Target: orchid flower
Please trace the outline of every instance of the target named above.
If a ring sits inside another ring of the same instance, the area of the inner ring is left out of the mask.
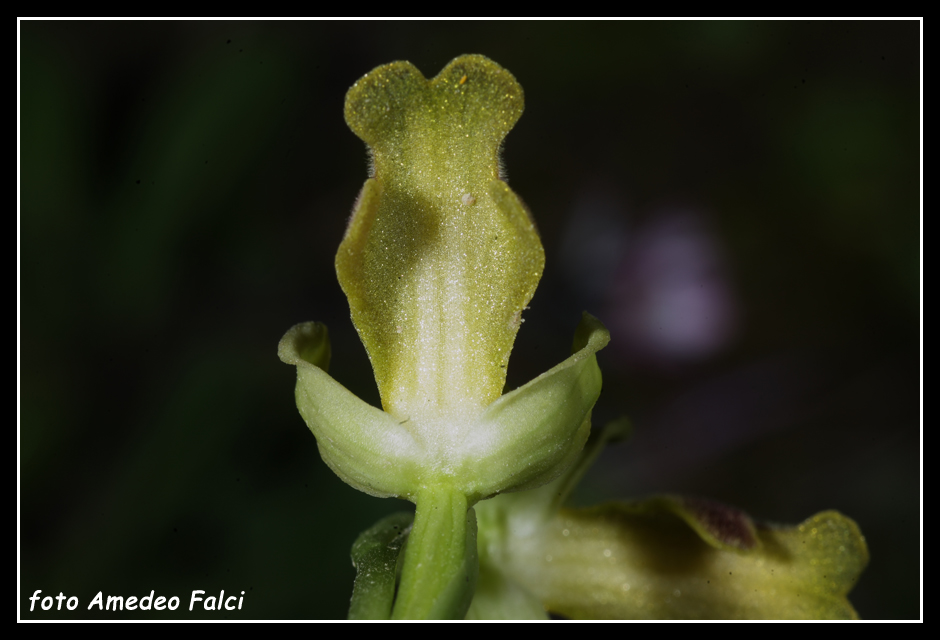
[[[562,502],[611,432],[603,429],[587,449],[591,411],[602,389],[596,354],[610,339],[601,322],[585,313],[575,333],[571,357],[522,387],[503,394],[511,347],[544,268],[544,252],[529,210],[501,177],[500,144],[523,112],[523,90],[510,73],[482,55],[457,57],[430,81],[407,61],[377,67],[354,84],[346,96],[345,122],[368,145],[371,172],[358,198],[335,260],[338,277],[375,373],[382,409],[364,403],[327,374],[331,353],[326,326],[312,321],[293,326],[279,343],[279,358],[297,368],[296,403],[326,462],[347,484],[374,496],[403,498],[416,504],[415,513],[390,515],[362,534],[352,548],[357,575],[350,612],[352,618],[546,617],[548,611],[571,617],[823,617],[855,614],[845,597],[868,556],[855,524],[839,514],[821,514],[793,531],[759,529],[743,514],[705,502],[670,497],[579,511],[562,511]]]
[[[399,62],[380,67],[359,80],[347,93],[346,122],[367,144],[372,158],[371,174],[360,193],[335,262],[340,283],[349,301],[352,317],[373,366],[382,402],[381,411],[354,396],[327,374],[330,351],[325,326],[308,322],[291,328],[279,344],[279,357],[298,369],[296,396],[299,411],[316,437],[323,460],[347,483],[374,496],[404,498],[417,504],[394,612],[399,618],[442,616],[468,607],[476,570],[474,504],[495,494],[538,486],[560,475],[577,457],[590,431],[589,414],[600,392],[601,378],[594,353],[608,343],[608,332],[597,320],[585,314],[577,333],[573,356],[522,387],[504,395],[507,363],[522,315],[542,274],[545,255],[528,209],[500,177],[499,146],[524,109],[522,89],[510,73],[482,56],[464,56],[453,61],[430,82],[411,63]]]

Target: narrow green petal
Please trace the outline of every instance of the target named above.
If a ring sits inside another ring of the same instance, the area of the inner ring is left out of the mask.
[[[352,547],[351,554],[353,564],[357,571],[348,617],[352,620],[385,620],[390,618],[395,594],[399,553],[405,542],[414,518],[413,514],[406,512],[399,512],[382,519],[372,527],[360,534]]]
[[[525,385],[503,396],[488,407],[466,439],[458,445],[462,452],[463,466],[454,470],[454,477],[464,479],[461,485],[471,500],[483,498],[499,492],[520,490],[541,485],[560,475],[576,460],[590,432],[590,412],[600,394],[602,381],[595,354],[609,342],[609,333],[600,321],[585,312],[577,331],[573,355],[552,369]]]
[[[390,415],[362,401],[329,376],[321,366],[329,359],[329,345],[326,327],[321,323],[307,322],[292,327],[279,342],[278,355],[282,361],[297,367],[296,403],[303,418],[316,438],[322,458],[339,477],[355,488],[378,497],[411,497],[418,484],[424,454],[410,433]]]
[[[658,502],[608,505],[586,510],[564,510],[532,535],[507,538],[501,558],[512,565],[506,571],[543,601],[549,610],[571,618],[681,619],[841,619],[858,617],[846,596],[869,559],[865,542],[854,522],[837,512],[823,512],[794,527],[755,528],[756,542],[749,550],[705,540],[676,511],[673,505]]]
[[[523,112],[523,91],[511,74],[483,56],[463,56],[452,61],[436,78],[427,81],[411,63],[399,62],[379,67],[362,78],[347,92],[346,122],[369,146],[373,159],[372,175],[365,185],[336,258],[338,279],[348,298],[354,322],[371,359],[384,408],[396,418],[423,425],[444,422],[458,432],[502,393],[508,360],[524,308],[532,296],[543,271],[544,254],[533,222],[518,197],[500,180],[498,153],[502,140]]]

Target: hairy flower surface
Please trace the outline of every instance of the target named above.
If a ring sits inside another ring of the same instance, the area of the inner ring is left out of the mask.
[[[575,458],[589,434],[588,415],[600,391],[601,379],[594,353],[608,342],[608,333],[597,320],[586,315],[579,330],[577,349],[568,360],[521,388],[502,396],[510,352],[524,311],[541,277],[545,257],[535,226],[525,206],[500,177],[498,152],[503,139],[524,110],[522,89],[511,74],[483,56],[464,56],[453,61],[430,82],[411,63],[399,62],[379,67],[359,80],[348,92],[345,109],[347,124],[369,147],[372,171],[360,194],[336,258],[337,275],[350,304],[353,321],[370,356],[384,410],[375,409],[354,397],[327,375],[329,348],[325,326],[313,322],[295,326],[284,336],[278,352],[282,360],[298,367],[297,403],[328,465],[349,484],[374,495],[415,498],[422,487],[445,484],[463,494],[471,504],[494,493],[540,485],[561,473]]]

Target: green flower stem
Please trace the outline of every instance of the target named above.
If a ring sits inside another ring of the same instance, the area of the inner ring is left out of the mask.
[[[423,487],[417,494],[415,520],[407,541],[400,585],[392,615],[392,619],[462,619],[466,614],[476,586],[478,570],[476,533],[477,527],[475,514],[462,493],[450,487],[438,485],[431,487]]]

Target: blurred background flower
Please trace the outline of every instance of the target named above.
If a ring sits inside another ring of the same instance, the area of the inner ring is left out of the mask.
[[[518,386],[563,359],[583,308],[599,316],[611,328],[611,347],[598,355],[606,379],[595,421],[626,413],[636,422],[634,439],[605,452],[575,498],[582,503],[661,492],[701,495],[741,507],[756,518],[793,523],[832,507],[856,519],[867,538],[872,560],[850,599],[863,618],[914,618],[920,616],[919,217],[920,23],[916,22],[632,22],[612,23],[20,22],[20,81],[20,536],[20,590],[77,596],[83,604],[73,613],[19,611],[25,617],[87,617],[86,605],[99,590],[115,595],[188,595],[193,589],[247,591],[241,612],[177,611],[177,617],[344,618],[353,578],[348,549],[359,532],[406,503],[372,498],[343,485],[323,463],[293,403],[294,372],[277,361],[276,346],[285,326],[310,319],[328,323],[334,344],[331,374],[359,396],[378,404],[372,373],[335,276],[333,259],[366,169],[364,148],[342,121],[347,87],[374,67],[398,59],[410,60],[429,77],[462,53],[484,53],[512,72],[526,90],[527,110],[506,141],[504,159],[513,190],[529,203],[542,235],[548,263],[509,363],[509,386]]]

